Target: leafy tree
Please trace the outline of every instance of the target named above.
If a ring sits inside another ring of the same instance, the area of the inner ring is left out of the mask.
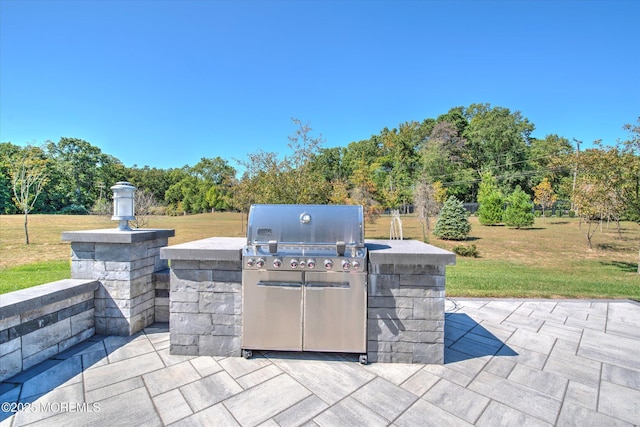
[[[640,117],[638,117],[637,124],[628,124],[624,125],[624,129],[630,132],[629,139],[622,143],[622,151],[626,160],[625,163],[629,169],[628,180],[628,190],[626,194],[627,217],[635,222],[640,223]],[[640,251],[639,249],[638,267],[637,271],[640,275]]]
[[[235,169],[229,166],[227,162],[219,157],[214,158],[203,158],[193,167],[186,166],[179,170],[172,170],[166,180],[171,181],[178,180],[169,186],[163,196],[166,202],[170,204],[172,212],[179,208],[185,213],[200,213],[212,210],[226,210],[230,208],[235,180]]]
[[[380,204],[376,200],[376,188],[375,184],[371,178],[373,170],[377,165],[367,165],[363,160],[354,172],[351,178],[351,182],[353,186],[350,192],[349,203],[363,206],[365,218],[366,222],[373,223],[378,218],[382,211]]]
[[[443,122],[451,124],[455,129],[458,136],[463,135],[469,123],[465,115],[465,107],[459,106],[450,109],[447,113],[441,115],[436,119],[436,123],[443,123]]]
[[[9,174],[0,168],[0,214],[11,214],[15,212],[15,206],[12,202],[11,193],[12,193],[11,184],[11,180]]]
[[[45,202],[49,210],[58,211],[68,205],[75,205],[91,208],[99,197],[101,190],[113,183],[126,179],[126,170],[120,161],[114,157],[104,153],[97,147],[82,139],[62,137],[57,143],[49,141],[47,145],[47,154],[51,161],[51,168],[49,172],[50,182],[45,198]]]
[[[132,167],[126,169],[126,175],[131,183],[139,189],[143,189],[152,193],[155,200],[160,201],[165,200],[165,194],[170,186],[180,181],[187,173],[182,169],[161,169],[153,167],[145,166],[141,168],[136,165]]]
[[[22,148],[16,145],[7,142],[5,143],[0,143],[0,214],[12,214],[17,212],[15,203],[13,201],[13,191],[11,177],[11,170],[12,160],[17,154],[21,152]]]
[[[460,199],[470,201],[467,196],[471,193],[475,172],[467,167],[463,159],[463,154],[465,147],[465,141],[455,124],[440,120],[433,128],[428,139],[424,144],[420,153],[422,161],[422,170],[431,182],[437,182],[446,183],[448,194],[453,195]]]
[[[573,147],[567,138],[557,136],[556,134],[551,134],[542,139],[531,139],[531,144],[529,148],[529,163],[535,172],[534,178],[537,182],[546,177],[554,188],[559,188],[563,179],[569,179],[573,169],[573,165],[567,164],[567,161],[574,152]],[[563,195],[566,201],[570,198],[570,193]]]
[[[379,162],[382,167],[381,174],[384,179],[382,187],[378,186],[378,193],[383,195],[386,207],[393,208],[403,207],[406,212],[406,206],[412,199],[412,191],[418,167],[418,151],[426,137],[420,123],[413,121],[401,124],[397,130],[383,131],[382,141],[385,154]]]
[[[517,186],[513,192],[507,199],[507,206],[503,218],[506,225],[510,226],[514,226],[518,229],[530,226],[534,224],[534,214],[532,213],[533,207],[530,196],[523,191],[519,186]]]
[[[369,165],[377,164],[383,155],[382,143],[380,142],[380,138],[375,136],[369,139],[349,143],[345,150],[343,157],[343,169],[346,177],[351,177],[354,171],[361,166],[362,163]]]
[[[433,233],[438,238],[446,240],[463,240],[468,237],[471,227],[466,210],[464,208],[463,203],[454,196],[450,196],[445,203],[436,222]]]
[[[447,194],[447,189],[443,187],[441,181],[437,181],[432,184],[434,191],[434,197],[440,208],[444,203],[445,203],[448,197]]]
[[[528,182],[527,175],[530,168],[527,157],[531,133],[535,127],[518,111],[512,113],[509,109],[501,107],[492,107],[488,104],[473,104],[465,110],[465,114],[469,122],[463,135],[467,141],[468,148],[465,152],[465,159],[470,167],[477,171],[490,169],[497,178],[503,193],[509,193],[516,185],[527,186]]]
[[[25,244],[29,244],[28,221],[28,215],[34,207],[39,196],[42,192],[47,179],[47,159],[45,158],[41,149],[33,146],[27,146],[18,154],[13,157],[11,162],[10,173],[14,197],[13,200],[20,211],[24,213]]]
[[[283,203],[280,192],[281,184],[279,180],[282,174],[282,165],[276,153],[259,150],[248,155],[249,160],[241,162],[245,169],[245,171],[235,192],[233,203],[234,208],[247,213],[251,204],[258,203]]]
[[[335,180],[331,181],[331,192],[329,198],[329,204],[349,204],[349,185],[347,181],[340,179]]]
[[[592,249],[592,238],[597,230],[597,225],[593,225],[599,218],[603,208],[603,198],[602,187],[597,184],[592,177],[581,177],[577,184],[572,197],[573,202],[580,217],[587,224],[587,228],[583,232],[587,240],[589,248]]]
[[[345,174],[343,157],[346,149],[342,147],[334,147],[330,148],[324,148],[320,149],[318,154],[313,156],[310,163],[310,167],[313,171],[318,173],[323,177],[326,182],[340,181],[346,181],[349,175]]]
[[[557,200],[557,197],[548,179],[544,178],[537,186],[533,187],[534,195],[534,203],[539,204],[542,208],[542,213],[543,221],[545,221],[545,210],[550,207],[552,207]]]
[[[632,156],[625,155],[618,147],[603,147],[599,141],[594,141],[596,148],[585,150],[577,155],[578,172],[576,188],[573,199],[575,206],[577,197],[581,208],[588,212],[598,208],[598,213],[591,215],[592,219],[597,218],[601,221],[606,218],[613,218],[618,224],[619,230],[619,219],[626,213],[629,199],[628,195],[631,193],[634,180],[631,164],[633,160]],[[589,203],[593,206],[586,207],[585,203]],[[582,189],[578,188],[582,184]]]
[[[331,186],[324,178],[320,170],[313,167],[313,160],[318,153],[323,142],[322,137],[313,137],[310,133],[312,129],[297,119],[291,119],[298,128],[294,135],[290,136],[288,146],[293,152],[281,160],[277,153],[260,151],[256,153],[251,153],[248,160],[240,163],[244,166],[245,172],[235,192],[233,203],[234,207],[246,212],[252,203],[327,203]]]
[[[487,171],[482,174],[482,179],[479,187],[478,198],[479,207],[477,214],[479,218],[479,222],[484,225],[496,225],[502,221],[504,206],[504,200],[502,194],[498,188],[497,183],[495,179],[490,171]]]
[[[316,137],[311,135],[312,128],[297,118],[290,119],[297,128],[294,134],[288,137],[289,141],[288,146],[292,152],[280,164],[284,184],[281,189],[287,203],[326,203],[331,186],[323,178],[321,172],[313,169],[313,160],[319,153],[325,141],[320,134]]]

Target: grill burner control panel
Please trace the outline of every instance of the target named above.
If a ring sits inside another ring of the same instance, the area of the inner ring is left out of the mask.
[[[270,270],[293,271],[299,270],[314,271],[326,271],[355,272],[366,271],[366,249],[362,248],[349,248],[342,257],[337,254],[335,248],[327,250],[319,250],[315,248],[312,250],[298,250],[281,253],[273,254],[259,246],[249,246],[244,248],[243,255],[243,268],[249,270]]]

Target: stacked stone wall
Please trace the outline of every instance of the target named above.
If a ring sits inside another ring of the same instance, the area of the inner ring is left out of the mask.
[[[170,271],[168,268],[154,273],[153,276],[153,281],[155,285],[155,307],[154,312],[155,322],[169,322],[169,303],[170,281]]]
[[[168,268],[168,261],[160,258],[160,249],[168,244],[168,237],[152,238],[154,232],[137,232],[144,237],[130,242],[118,242],[119,235],[112,233],[87,232],[81,239],[74,241],[73,237],[82,232],[70,233],[67,239],[71,240],[72,257],[71,278],[98,280],[101,286],[96,293],[95,306],[95,325],[97,334],[128,336],[155,322],[157,293],[156,286],[157,278],[155,274]],[[165,284],[165,289],[164,294],[169,293]],[[93,239],[98,241],[86,241]]]
[[[171,260],[170,294],[170,354],[224,356],[239,356],[241,352],[242,306],[242,286],[241,261],[219,261]]]
[[[444,362],[444,308],[445,286],[445,265],[374,264],[369,263],[368,319],[368,357],[371,362],[424,363],[440,364]]]
[[[1,295],[0,302],[0,382],[61,352],[95,334],[94,308],[94,295],[100,286],[97,281],[67,279]]]

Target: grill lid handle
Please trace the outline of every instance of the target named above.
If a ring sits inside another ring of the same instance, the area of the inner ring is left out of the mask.
[[[276,254],[278,249],[277,250],[278,245],[278,241],[276,240],[270,240],[269,242],[268,240],[269,252],[272,254]]]
[[[344,241],[340,241],[336,242],[336,247],[337,255],[339,256],[343,256],[345,252],[345,249],[346,245]]]

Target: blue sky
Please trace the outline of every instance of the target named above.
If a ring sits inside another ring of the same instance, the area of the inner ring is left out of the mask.
[[[599,138],[610,145],[629,136],[621,126],[636,122],[640,112],[640,0],[582,1],[220,1],[0,0],[0,142],[41,144],[64,136],[85,139],[130,166],[177,167],[196,164],[201,157],[224,157],[236,168],[235,160],[259,150],[288,154],[287,137],[295,132],[292,116],[312,126],[314,136],[323,135],[325,147],[344,146],[405,122],[434,118],[456,106],[484,103],[519,111],[537,127],[532,136],[540,138],[552,133],[589,143]]]

